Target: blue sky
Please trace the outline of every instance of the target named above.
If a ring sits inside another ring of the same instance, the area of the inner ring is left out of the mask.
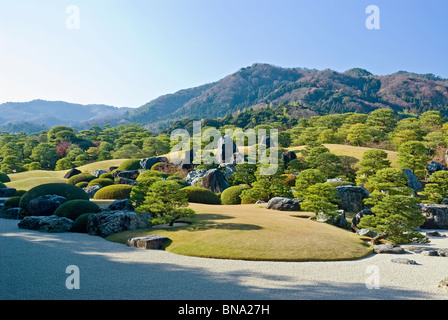
[[[417,1],[409,0],[218,0],[0,0],[0,103],[11,101],[27,101],[35,99],[58,100],[84,104],[98,103],[124,107],[138,107],[161,95],[215,81],[254,63],[267,63],[284,67],[298,67],[344,71],[353,67],[364,68],[377,75],[388,74],[401,70],[422,73],[431,73],[448,78],[448,18],[448,0]],[[364,24],[368,16],[365,11],[368,5],[376,5],[380,10],[380,30],[368,30]],[[66,9],[70,4],[79,7],[79,29],[71,30],[66,27],[67,14]]]

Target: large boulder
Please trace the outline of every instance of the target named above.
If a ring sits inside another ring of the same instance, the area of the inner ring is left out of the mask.
[[[51,194],[53,195],[45,195],[37,197],[29,201],[28,206],[29,216],[49,216],[53,215],[55,211],[59,206],[68,201],[68,199],[64,197],[57,195]]]
[[[419,209],[422,214],[426,217],[426,222],[420,227],[423,229],[448,229],[448,205],[430,204],[418,204]]]
[[[204,177],[207,172],[207,170],[205,169],[200,169],[190,172],[184,180],[187,185],[191,186],[195,186],[200,180],[200,179]]]
[[[98,178],[103,174],[105,173],[109,173],[107,171],[103,170],[96,170],[92,172],[92,175]]]
[[[155,250],[159,250],[163,249],[163,248],[166,243],[170,243],[171,241],[168,237],[155,235],[148,235],[150,236],[134,238],[127,240],[126,245],[132,247],[146,249]]]
[[[363,210],[362,210],[356,214],[354,218],[353,217],[351,226],[353,231],[357,232],[361,229],[358,226],[359,223],[362,218],[363,217],[367,215],[373,215],[375,214],[371,211],[372,210],[368,208]]]
[[[17,190],[14,188],[0,188],[0,198],[8,198],[13,197],[16,193]]]
[[[129,201],[129,199],[118,199],[111,203],[107,208],[107,210],[113,211],[128,210],[133,210],[133,206],[132,205]]]
[[[133,179],[123,178],[124,177],[120,177],[116,180],[116,184],[124,184],[134,186],[137,184],[137,181]]]
[[[212,192],[217,193],[221,193],[230,186],[229,182],[226,179],[224,174],[218,169],[212,169],[207,171],[205,175],[203,176],[200,187],[211,190]]]
[[[412,188],[415,192],[421,191],[423,189],[423,185],[422,184],[417,177],[411,170],[407,169],[406,169],[401,170],[405,173],[408,178],[408,187]]]
[[[81,173],[83,172],[79,170],[74,168],[74,169],[69,170],[64,176],[65,179],[68,179],[72,177]]]
[[[137,170],[118,170],[113,172],[113,177],[114,179],[123,178],[136,180],[139,175],[139,171]]]
[[[320,222],[330,224],[337,227],[347,229],[351,226],[350,225],[346,219],[345,211],[343,210],[338,210],[336,214],[330,214],[318,213],[316,216],[316,220]]]
[[[90,186],[86,187],[85,191],[88,195],[90,199],[93,199],[96,192],[102,188],[102,186],[100,185],[92,185],[94,186]]]
[[[336,187],[339,200],[339,208],[348,212],[359,212],[367,207],[364,202],[364,199],[369,198],[370,194],[366,188],[359,186],[350,186],[342,186]]]
[[[434,172],[441,171],[447,171],[448,169],[443,165],[435,161],[433,161],[429,163],[426,168],[427,169],[426,180],[427,182],[429,178]]]
[[[287,151],[282,154],[282,159],[284,163],[285,167],[290,161],[297,159],[297,156],[295,152],[291,151]]]
[[[386,244],[375,245],[373,249],[375,253],[380,254],[405,254],[406,252],[403,248],[399,247],[395,247],[394,245],[388,243]]]
[[[64,217],[60,217],[53,215],[49,216],[29,216],[25,217],[18,223],[18,227],[22,229],[34,230],[44,232],[55,233],[59,233],[68,232],[72,228],[73,224],[73,220]]]
[[[283,211],[300,211],[300,206],[301,200],[297,199],[293,199],[284,197],[275,197],[271,199],[267,202],[266,208],[269,209]]]
[[[88,217],[87,228],[88,235],[99,236],[104,238],[112,234],[130,230],[135,230],[148,227],[148,222],[144,216],[133,211],[128,211],[125,210],[121,211],[106,211],[98,213]]]
[[[161,162],[169,163],[169,162],[168,158],[164,157],[155,157],[151,158],[143,159],[140,161],[140,168],[144,170],[150,170],[154,164]]]
[[[234,163],[234,155],[235,153],[239,153],[238,149],[235,143],[232,138],[228,135],[225,135],[218,140],[217,145],[216,161],[218,164],[229,163]]]

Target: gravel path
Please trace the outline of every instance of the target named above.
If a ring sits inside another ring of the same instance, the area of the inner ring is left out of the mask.
[[[316,300],[365,300],[378,299],[387,300],[448,299],[448,292],[436,287],[441,279],[448,277],[448,257],[432,257],[414,253],[397,256],[387,254],[373,255],[362,260],[337,262],[257,262],[208,259],[180,256],[162,251],[150,251],[128,247],[84,234],[67,233],[61,234],[50,234],[18,229],[17,221],[0,219],[0,300],[35,299],[76,299],[91,300],[112,299],[155,300],[159,299],[174,300]],[[67,290],[66,281],[71,274],[66,272],[67,267],[72,265],[79,267],[79,289]],[[448,248],[448,237],[442,238],[431,238],[432,242],[429,247]],[[418,265],[405,265],[390,262],[394,258],[414,259]],[[377,284],[377,290],[365,284]]]

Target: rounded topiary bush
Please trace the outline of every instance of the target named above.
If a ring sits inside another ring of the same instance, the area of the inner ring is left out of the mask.
[[[0,188],[7,188],[7,187],[4,183],[0,182]]]
[[[75,185],[76,186],[82,188],[86,188],[89,184],[89,182],[85,181],[81,182],[80,182]]]
[[[97,213],[101,211],[101,209],[96,203],[86,200],[71,200],[59,206],[53,214],[60,217],[64,217],[72,220],[76,220],[80,215],[87,213]]]
[[[187,193],[188,201],[193,203],[212,204],[221,204],[221,201],[219,197],[214,193],[210,190],[203,188],[194,186],[190,186],[182,189],[183,190]]]
[[[14,195],[16,197],[21,197],[28,191],[24,190],[17,190]]]
[[[62,183],[51,183],[37,186],[31,189],[22,196],[19,206],[26,212],[28,211],[28,205],[31,200],[41,196],[48,195],[56,195],[64,197],[69,200],[78,200],[76,199],[85,200],[89,200],[89,197],[86,192],[82,189],[74,185]]]
[[[233,186],[224,190],[221,195],[221,201],[223,205],[237,205],[241,204],[241,200],[240,196],[243,191],[249,189],[249,187],[245,186]]]
[[[5,200],[4,204],[4,208],[7,209],[11,208],[15,208],[19,207],[20,202],[21,198],[21,196],[13,196],[15,197],[11,197]]]
[[[350,182],[344,181],[330,181],[325,183],[331,185],[335,187],[342,186],[350,186],[354,185]]]
[[[6,183],[11,181],[8,175],[2,172],[0,172],[0,182]]]
[[[102,179],[111,179],[113,180],[114,178],[112,173],[104,173],[100,175],[99,178]]]
[[[97,178],[93,175],[89,173],[80,173],[68,179],[67,183],[70,184],[75,185],[81,182],[89,182]]]
[[[74,222],[71,229],[69,230],[72,232],[81,233],[85,233],[89,232],[87,230],[88,218],[91,216],[95,214],[96,213],[84,213],[74,220]]]
[[[130,194],[132,190],[133,186],[131,185],[127,185],[121,184],[119,185],[112,185],[104,187],[100,189],[95,193],[94,198],[94,199],[101,200],[109,200],[122,199],[126,199],[130,198]]]
[[[129,171],[130,170],[136,170],[140,169],[140,161],[142,160],[136,159],[129,159],[124,161],[119,165],[119,166],[117,170]]]
[[[140,173],[136,180],[138,181],[144,179],[148,177],[154,177],[167,178],[168,176],[168,174],[155,170],[147,170]]]
[[[106,179],[98,178],[93,180],[88,183],[88,186],[92,186],[99,185],[103,187],[109,186],[114,184],[114,181],[110,179]]]

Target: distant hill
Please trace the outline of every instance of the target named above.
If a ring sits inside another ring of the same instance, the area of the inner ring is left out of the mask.
[[[124,116],[127,121],[141,123],[152,129],[169,127],[174,121],[187,118],[198,119],[223,117],[246,109],[269,105],[278,105],[282,103],[294,103],[320,114],[352,112],[360,112],[367,113],[378,108],[390,108],[398,112],[410,112],[418,114],[428,110],[438,110],[448,117],[448,80],[429,74],[421,75],[404,71],[400,71],[390,75],[377,76],[362,68],[354,68],[342,73],[331,70],[316,70],[297,68],[282,68],[267,64],[254,64],[224,78],[216,82],[166,95],[158,98],[137,109],[132,110]]]
[[[104,124],[109,123],[114,124],[118,124],[125,113],[131,109],[127,108],[117,108],[112,106],[102,105],[86,105],[76,104],[59,101],[34,100],[29,102],[9,102],[0,104],[0,130],[10,132],[18,132],[22,131],[27,133],[38,132],[52,127],[58,125],[65,125],[77,128],[83,129],[95,124]]]

